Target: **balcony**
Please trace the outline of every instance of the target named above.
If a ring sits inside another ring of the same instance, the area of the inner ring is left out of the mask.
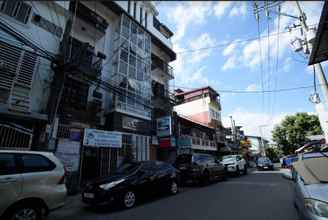
[[[217,150],[216,142],[208,139],[205,139],[192,136],[187,135],[183,135],[183,142],[191,144],[191,148],[197,150],[218,151]],[[188,147],[186,146],[181,146],[184,147]],[[188,139],[190,140],[192,141],[188,141]]]
[[[76,10],[76,15],[84,21],[94,27],[99,31],[104,34],[105,34],[108,24],[106,20],[99,15],[94,12],[90,9],[84,5],[80,3],[78,3],[78,6]],[[74,15],[76,2],[74,1],[73,0],[70,4],[69,9]]]
[[[78,73],[82,73],[86,76],[91,79],[95,79],[101,75],[102,66],[102,62],[105,57],[106,56],[100,53],[96,54],[95,55],[94,49],[90,44],[82,42],[76,39],[71,37],[72,47],[71,52],[72,50],[71,54],[66,54],[66,59],[71,61],[74,70]]]
[[[151,69],[152,71],[156,71],[157,69],[161,71],[161,73],[164,73],[170,79],[174,79],[173,70],[173,68],[167,63],[157,56],[153,54],[152,53],[152,58],[151,63],[152,61]]]

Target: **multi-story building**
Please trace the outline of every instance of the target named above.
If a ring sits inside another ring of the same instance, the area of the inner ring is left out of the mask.
[[[130,150],[136,160],[148,160],[151,154],[156,155],[156,143],[151,150],[150,144],[158,142],[155,124],[157,118],[171,115],[172,109],[169,98],[169,80],[173,79],[173,70],[168,63],[176,59],[170,39],[173,33],[157,19],[158,12],[151,1],[100,1],[36,2],[0,1],[1,26],[0,49],[0,118],[0,146],[9,147],[22,147],[29,150],[31,146],[39,146],[43,142],[46,147],[49,132],[56,141],[42,150],[52,150],[67,163],[67,167],[73,172],[79,165],[80,148],[83,150],[83,163],[93,171],[86,169],[83,174],[106,175],[124,159],[126,153]],[[84,128],[91,128],[115,132],[122,137],[122,148],[118,149],[81,147]],[[16,143],[12,137],[23,136],[19,140],[24,142]],[[63,63],[58,63],[58,57],[65,58]]]
[[[66,76],[64,93],[59,109],[58,146],[66,146],[68,142],[81,141],[83,128],[94,128],[106,131],[111,131],[122,136],[122,148],[118,149],[110,148],[102,148],[98,150],[94,148],[83,146],[82,178],[92,178],[96,176],[107,175],[125,159],[127,152],[137,160],[149,160],[151,155],[157,155],[156,145],[151,149],[151,144],[157,141],[156,131],[153,125],[158,117],[170,116],[172,107],[168,99],[169,95],[168,90],[169,80],[173,79],[173,71],[168,63],[176,58],[170,39],[172,35],[171,31],[157,19],[158,12],[151,2],[133,1],[103,1],[99,2],[85,1],[71,2],[69,8],[71,15],[75,15],[72,20],[72,26],[69,36],[71,49],[68,55],[75,68],[71,73]]]
[[[40,145],[45,141],[45,131],[48,118],[47,109],[47,104],[50,91],[50,84],[54,75],[51,66],[52,63],[59,50],[59,45],[64,33],[67,16],[68,2],[62,2],[8,1],[0,1],[0,138],[0,147],[5,148],[29,150],[30,149],[34,150],[39,149]]]
[[[201,123],[190,118],[185,116],[178,115],[176,118],[178,138],[178,146],[177,153],[196,152],[204,152],[212,154],[217,154],[218,151],[217,146],[217,142],[216,129],[210,127],[206,124]]]
[[[268,140],[267,140],[262,137],[258,136],[254,136],[246,135],[245,138],[250,141],[251,145],[251,149],[250,147],[249,151],[251,155],[251,156],[255,157],[255,158],[261,155],[265,155],[265,150],[268,146]]]
[[[204,124],[210,127],[215,129],[216,133],[216,140],[219,148],[224,145],[225,135],[222,124],[221,117],[221,106],[219,98],[219,94],[213,89],[209,86],[185,92],[181,90],[177,90],[175,96],[176,100],[176,104],[173,109],[180,115],[184,116],[202,124]]]

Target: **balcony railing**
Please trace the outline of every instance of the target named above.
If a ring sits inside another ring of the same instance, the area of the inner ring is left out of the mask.
[[[174,78],[173,72],[173,68],[167,63],[160,58],[155,55],[152,55],[152,65],[151,67],[152,71],[156,69],[159,69],[166,74],[172,79]]]
[[[78,3],[78,5],[77,9],[75,9],[76,2],[74,1],[72,1],[70,5],[70,11],[73,13],[76,11],[77,16],[83,20],[88,23],[93,27],[94,27],[98,30],[104,34],[105,34],[108,24],[106,20],[102,17],[91,10],[87,7],[82,4],[83,3]]]
[[[217,149],[216,142],[211,140],[195,137],[194,136],[184,135],[184,138],[190,138],[191,140],[192,145],[191,146],[192,149],[203,150],[216,151]]]

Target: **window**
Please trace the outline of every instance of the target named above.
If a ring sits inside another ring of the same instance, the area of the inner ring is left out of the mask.
[[[15,162],[15,158],[14,154],[0,154],[0,175],[6,175],[18,173]]]
[[[136,18],[136,14],[137,4],[138,3],[134,2],[134,6],[133,17]]]
[[[9,16],[10,16],[23,23],[27,23],[31,10],[31,6],[23,2],[17,1],[4,1],[1,6],[0,9],[0,11]]]
[[[33,172],[39,172],[50,171],[54,169],[55,167],[55,165],[48,159],[40,155],[26,154],[24,155],[21,156],[21,157],[23,164],[23,171],[24,173]]]
[[[145,27],[147,30],[147,24],[148,14],[149,13],[145,12]]]
[[[144,8],[140,7],[140,22],[141,26],[143,22],[143,9]]]
[[[127,7],[128,11],[128,14],[130,14],[130,9],[131,3],[132,2],[128,1],[128,9]]]

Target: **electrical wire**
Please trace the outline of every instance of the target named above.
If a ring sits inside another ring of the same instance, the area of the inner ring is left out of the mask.
[[[213,49],[220,48],[228,46],[233,43],[238,43],[236,44],[242,43],[240,44],[246,43],[252,41],[254,41],[264,38],[262,39],[267,38],[267,35],[261,35],[263,36],[252,37],[247,39],[233,40],[223,43],[218,44],[208,47],[204,47],[200,48],[177,51],[176,54],[194,53],[197,52],[204,50],[208,50]],[[297,27],[290,31],[289,30],[271,34],[268,36],[271,37],[275,36],[279,34],[288,34],[292,31],[294,31],[300,29],[301,29],[301,27]],[[310,26],[317,26],[317,24],[314,24]]]
[[[275,93],[284,92],[295,91],[305,89],[309,89],[314,87],[314,85],[308,85],[306,86],[292,87],[288,88],[284,88],[273,90],[257,90],[253,91],[239,90],[230,90],[226,89],[226,90],[222,89],[220,90],[221,89],[215,90],[219,93],[234,93],[249,94],[253,94],[270,93]],[[176,88],[181,88],[193,90],[198,88],[193,88],[181,86],[176,86]]]
[[[262,46],[260,34],[260,19],[258,15],[256,16],[257,24],[258,39],[259,47],[260,63],[260,76],[261,88],[262,92],[264,90],[263,73],[264,72],[263,69],[262,51]],[[264,93],[262,93],[262,98],[261,106],[262,112],[264,109]],[[255,7],[257,8],[257,6],[255,3]]]
[[[281,9],[281,5],[278,5],[278,20],[277,31],[278,35],[277,36],[276,59],[276,65],[274,79],[274,90],[278,89],[277,88],[277,77],[279,66],[279,55],[280,33],[280,25],[281,13],[280,15]],[[277,93],[274,93],[273,96],[273,101],[271,111],[271,121],[272,123],[273,116],[275,113],[276,94]]]

